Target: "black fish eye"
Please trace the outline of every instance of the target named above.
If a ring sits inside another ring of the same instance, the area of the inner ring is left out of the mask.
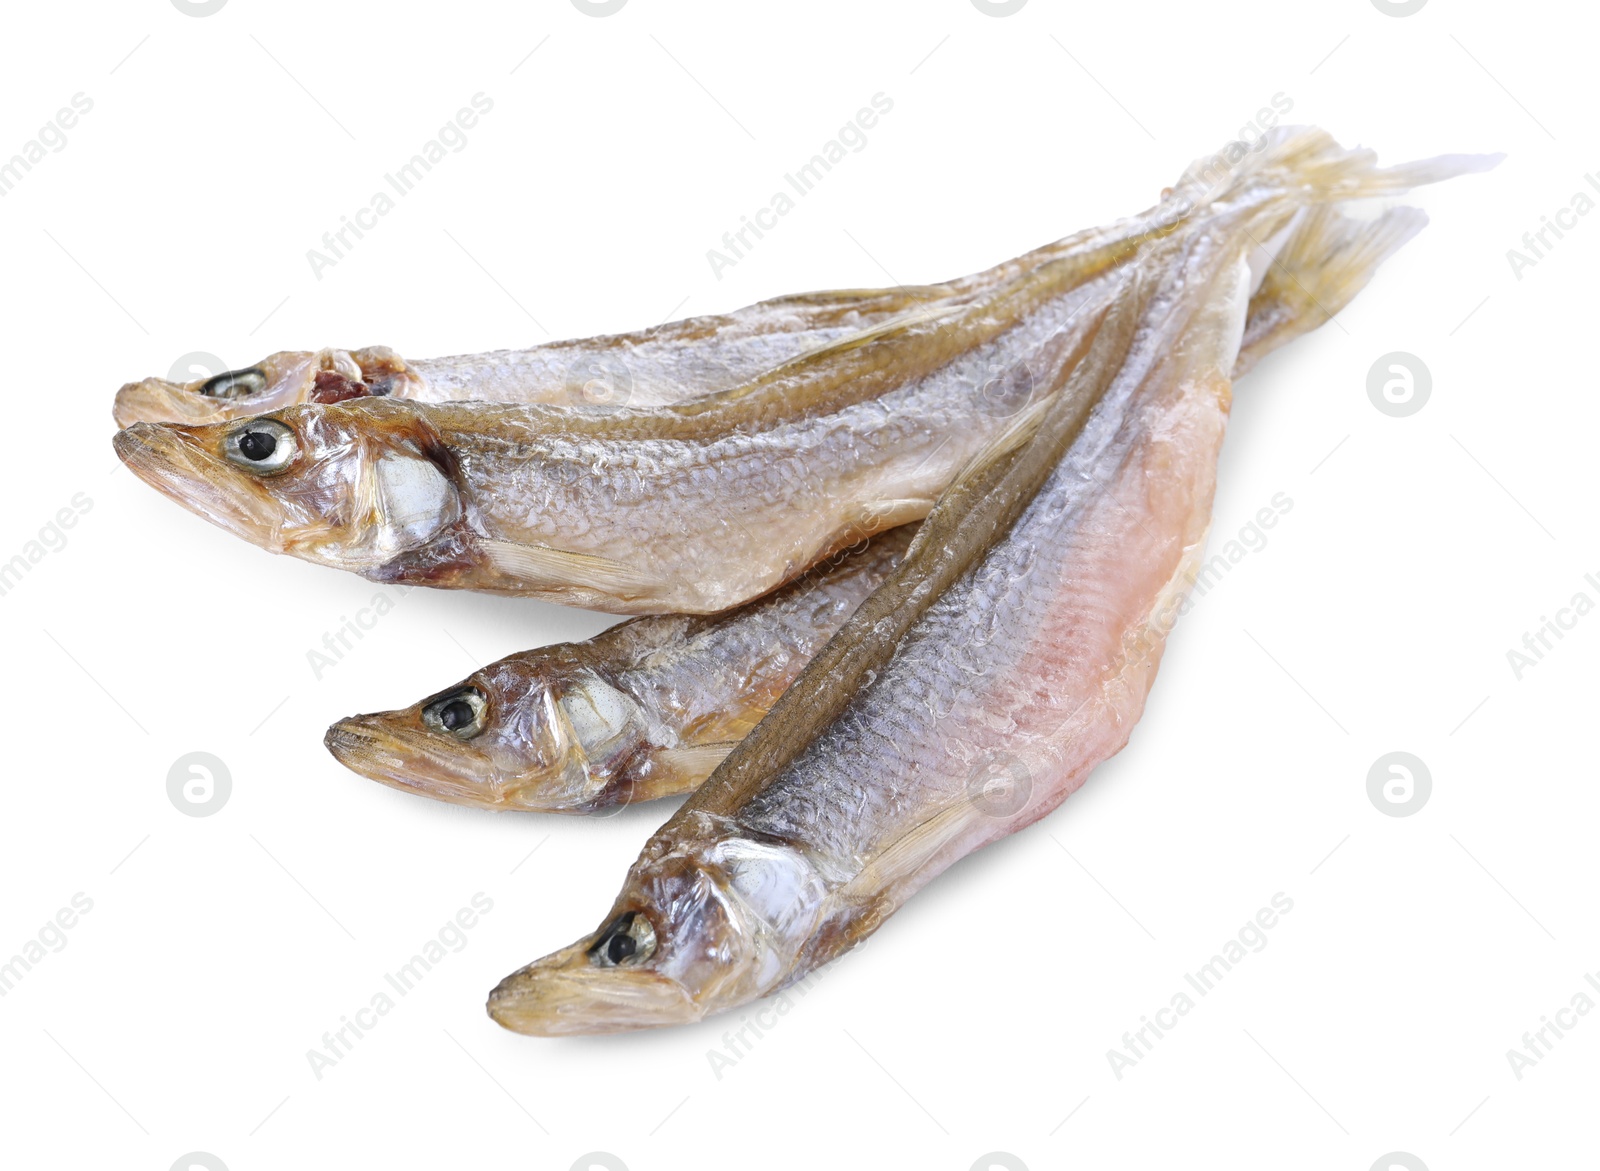
[[[620,916],[600,934],[598,939],[588,952],[591,962],[598,966],[606,967],[640,963],[650,958],[656,948],[656,935],[649,918],[637,912],[627,912]]]
[[[207,397],[235,399],[257,394],[266,389],[269,382],[265,372],[259,368],[249,368],[240,370],[223,372],[208,379],[198,388],[198,393]]]
[[[248,460],[261,461],[272,455],[277,446],[277,438],[261,430],[247,432],[239,440],[239,450]]]
[[[267,476],[283,471],[294,461],[298,451],[298,444],[294,431],[286,425],[271,417],[260,417],[242,422],[229,432],[223,444],[223,454],[229,461],[253,474]]]
[[[442,697],[427,705],[422,711],[422,723],[431,730],[465,741],[483,733],[487,723],[488,707],[486,696],[476,687],[465,687]]]

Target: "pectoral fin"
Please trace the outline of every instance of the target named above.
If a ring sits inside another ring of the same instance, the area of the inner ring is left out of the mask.
[[[710,775],[721,762],[738,744],[739,740],[726,740],[660,750],[656,755],[658,762],[665,768],[686,782],[684,788],[693,788]]]
[[[934,502],[931,498],[921,497],[867,501],[861,503],[855,527],[860,532],[870,535],[883,532],[922,518],[928,513]]]
[[[490,539],[484,539],[479,543],[495,569],[532,587],[580,586],[622,599],[635,597],[647,591],[655,583],[637,569],[605,557],[562,550],[547,546]]]
[[[1030,405],[1009,421],[1005,428],[982,449],[973,456],[953,483],[958,484],[980,473],[989,466],[1025,445],[1036,435],[1052,402],[1051,396],[1045,396]]]
[[[840,890],[837,897],[842,904],[858,898],[868,900],[893,888],[908,877],[919,873],[972,824],[972,808],[963,800],[936,813],[871,858],[857,875]]]

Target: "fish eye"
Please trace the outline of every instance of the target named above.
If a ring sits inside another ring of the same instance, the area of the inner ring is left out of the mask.
[[[248,368],[240,370],[223,372],[208,379],[197,389],[199,394],[213,398],[236,399],[257,395],[267,388],[269,378],[261,368]]]
[[[425,707],[422,713],[422,721],[429,730],[464,740],[471,739],[484,731],[487,722],[488,706],[484,694],[475,687],[466,687],[442,697]]]
[[[297,455],[298,446],[294,431],[281,422],[268,418],[257,418],[245,422],[230,432],[224,442],[224,455],[229,461],[258,475],[270,475],[285,470]]]
[[[591,962],[597,966],[606,967],[639,964],[650,958],[656,947],[656,935],[648,918],[639,912],[626,912],[603,931],[588,953]]]

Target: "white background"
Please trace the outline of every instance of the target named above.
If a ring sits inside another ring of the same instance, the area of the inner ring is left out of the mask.
[[[0,157],[10,156],[80,90],[94,108],[0,203],[7,416],[2,561],[81,492],[93,507],[1,602],[7,763],[0,840],[0,959],[23,947],[79,891],[94,907],[0,1002],[0,1158],[7,1166],[157,1168],[198,1150],[230,1169],[455,1166],[566,1168],[597,1149],[633,1171],[704,1166],[968,1168],[994,1150],[1017,1166],[1366,1168],[1396,1150],[1433,1169],[1575,1164],[1593,1156],[1600,1012],[1517,1079],[1505,1055],[1600,971],[1592,718],[1600,617],[1588,616],[1518,681],[1505,654],[1600,572],[1593,518],[1595,215],[1517,280],[1505,253],[1582,188],[1594,154],[1592,42],[1575,7],[1435,2],[1405,19],[1344,3],[1071,4],[1040,0],[998,19],[961,0],[766,5],[638,0],[600,20],[561,0],[445,6],[232,2],[205,19],[141,2],[15,6],[6,17]],[[1294,502],[1273,532],[1179,623],[1141,728],[1065,809],[943,876],[717,1078],[727,1019],[650,1035],[548,1041],[502,1032],[481,1007],[502,975],[593,928],[664,805],[597,821],[492,815],[431,804],[346,774],[319,744],[331,719],[412,701],[501,654],[601,630],[608,618],[537,604],[415,591],[318,681],[305,653],[376,593],[361,579],[259,552],[178,509],[119,469],[110,449],[112,391],[198,350],[242,367],[274,350],[383,343],[416,358],[627,329],[801,290],[945,279],[1149,205],[1192,157],[1217,149],[1281,92],[1293,114],[1398,161],[1449,151],[1509,151],[1500,170],[1418,193],[1433,221],[1343,316],[1242,381],[1220,475],[1213,549],[1281,491]],[[894,110],[749,256],[716,280],[704,255],[879,91]],[[319,280],[305,255],[480,90],[494,109],[394,212]],[[494,902],[468,940],[318,1081],[306,1056],[478,891]],[[1119,1080],[1106,1057],[1278,891],[1294,902],[1268,940]],[[1432,399],[1412,418],[1386,417],[1366,397],[1368,367],[1395,349],[1418,354],[1433,373]],[[1426,761],[1433,795],[1415,816],[1385,817],[1366,796],[1368,767],[1392,749]],[[213,817],[183,816],[166,795],[172,762],[200,749],[227,763],[233,795]]]

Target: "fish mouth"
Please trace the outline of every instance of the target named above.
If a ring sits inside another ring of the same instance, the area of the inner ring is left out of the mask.
[[[505,978],[490,993],[486,1007],[489,1016],[504,1028],[524,1035],[553,1036],[614,1033],[691,1023],[704,1015],[680,983],[644,967],[595,967],[587,956],[592,937],[537,961]]]
[[[232,467],[212,451],[201,435],[183,427],[164,424],[136,423],[113,436],[113,449],[125,465],[141,480],[181,506],[255,546],[277,554],[287,551],[284,529],[285,513],[282,505],[267,492],[256,478]]]
[[[118,432],[113,438],[114,452],[137,477],[178,504],[256,546],[275,552],[285,551],[280,533],[284,510],[254,482],[224,463],[197,435],[171,425],[140,422]]]
[[[526,807],[514,804],[496,766],[487,756],[464,742],[445,740],[419,726],[411,726],[417,713],[401,711],[351,716],[329,726],[323,744],[338,761],[360,775],[400,790],[459,805],[498,810]]]

